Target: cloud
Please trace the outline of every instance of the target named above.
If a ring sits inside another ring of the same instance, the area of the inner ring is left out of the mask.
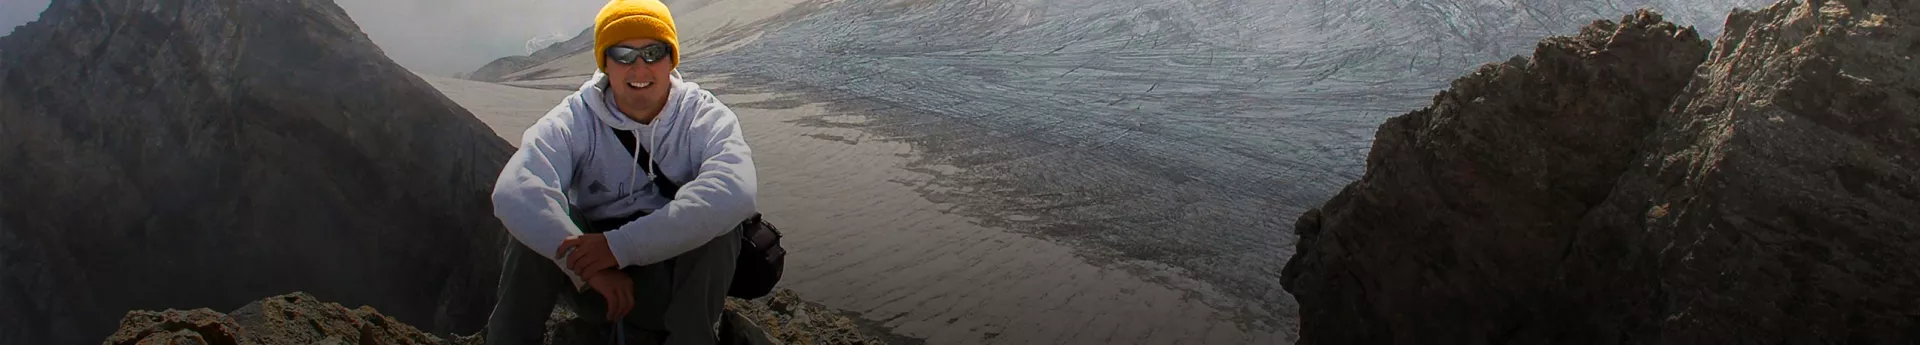
[[[388,56],[400,64],[418,72],[441,75],[469,72],[499,57],[527,54],[529,40],[558,36],[571,37],[590,25],[594,14],[606,3],[602,0],[335,0]]]
[[[441,75],[469,72],[499,57],[528,54],[526,48],[532,39],[568,39],[590,25],[594,14],[605,4],[605,0],[337,0],[335,1],[388,56],[400,64],[418,72]],[[0,0],[0,31],[10,34],[15,27],[37,19],[51,0]]]
[[[18,26],[35,20],[50,4],[50,0],[2,0],[0,4],[0,35],[9,34]]]

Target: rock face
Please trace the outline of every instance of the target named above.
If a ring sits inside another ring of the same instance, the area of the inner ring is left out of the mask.
[[[229,345],[246,344],[380,344],[388,345],[413,344],[480,344],[482,339],[476,335],[446,339],[422,332],[366,306],[350,310],[337,303],[323,302],[308,294],[296,292],[252,302],[229,314],[214,312],[208,309],[153,311],[130,311],[121,321],[121,327],[102,343],[111,345],[186,344]]]
[[[579,52],[591,50],[593,42],[593,33],[592,28],[586,28],[578,35],[566,41],[556,42],[527,56],[510,56],[497,59],[485,65],[465,77],[470,80],[496,82],[501,81],[505,76]]]
[[[110,332],[124,310],[188,306],[237,307],[258,296],[302,289],[350,303],[377,306],[397,318],[437,332],[471,332],[481,327],[489,308],[506,233],[491,213],[489,190],[511,148],[471,114],[383,55],[335,4],[322,0],[190,1],[115,0],[55,0],[39,19],[0,39],[0,162],[0,241],[0,344],[80,343]]]
[[[205,344],[214,345],[318,344],[411,345],[480,345],[484,341],[483,333],[445,338],[422,332],[366,306],[350,309],[336,303],[324,302],[306,293],[297,292],[255,301],[229,314],[222,314],[208,309],[152,311],[130,311],[121,321],[121,328],[108,337],[104,344],[115,345]],[[808,344],[862,345],[882,343],[862,333],[846,318],[800,300],[789,290],[780,290],[770,297],[752,301],[729,299],[722,327],[722,343],[732,345]],[[547,344],[608,344],[604,328],[584,324],[565,308],[556,308],[548,327]],[[773,329],[772,336],[762,329]]]
[[[729,298],[726,305],[729,310],[728,321],[736,325],[752,325],[765,331],[758,333],[748,332],[747,335],[764,334],[784,344],[885,344],[882,340],[865,333],[847,317],[839,315],[832,310],[803,300],[791,290],[779,289],[769,296],[750,301]]]
[[[1588,26],[1576,37],[1544,40],[1532,58],[1488,66],[1457,82],[1425,109],[1389,120],[1379,130],[1365,176],[1296,223],[1299,248],[1282,277],[1302,306],[1302,343],[1895,343],[1920,337],[1920,214],[1920,65],[1912,59],[1920,50],[1920,5],[1896,1],[1785,1],[1756,12],[1735,11],[1714,49],[1649,12]]]

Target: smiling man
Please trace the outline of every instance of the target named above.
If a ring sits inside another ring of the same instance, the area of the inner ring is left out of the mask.
[[[550,310],[560,298],[570,300],[579,314],[590,322],[608,322],[625,343],[712,344],[739,250],[740,222],[755,214],[756,172],[736,116],[710,93],[679,77],[675,70],[681,55],[668,7],[657,0],[613,0],[595,17],[595,49],[601,71],[523,133],[522,144],[501,172],[493,193],[495,212],[517,242],[509,244],[499,288],[499,298],[488,324],[487,344],[540,344]]]

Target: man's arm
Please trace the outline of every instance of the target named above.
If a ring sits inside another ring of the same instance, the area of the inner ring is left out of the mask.
[[[555,250],[566,237],[582,233],[568,216],[568,205],[563,190],[569,184],[573,164],[571,150],[571,134],[567,124],[568,116],[555,116],[550,112],[523,133],[521,146],[507,163],[500,174],[493,191],[494,212],[516,240],[553,261],[560,270],[567,275],[577,289],[584,287],[582,277],[569,269]],[[554,112],[568,111],[563,103]]]
[[[691,127],[697,143],[704,145],[704,158],[694,179],[683,184],[671,202],[659,209],[604,235],[620,267],[652,264],[674,257],[698,247],[731,230],[756,212],[757,176],[749,148],[740,131],[738,120],[730,110],[709,95],[704,95],[706,103]]]

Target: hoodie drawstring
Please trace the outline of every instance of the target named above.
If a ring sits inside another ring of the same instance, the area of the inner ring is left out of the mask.
[[[635,177],[640,169],[636,169],[629,173],[629,184],[636,186],[638,185]],[[637,152],[641,151],[641,144],[636,140],[634,143],[634,148],[629,152]],[[640,156],[635,154],[633,164],[637,165],[639,162]],[[629,130],[637,137],[637,130]],[[651,177],[650,169],[648,169],[650,181]],[[648,152],[649,158],[650,162],[650,152]]]
[[[647,161],[649,164],[645,165],[646,176],[652,181],[656,173],[653,169],[654,164],[652,164],[651,154],[651,150],[644,150],[647,154]],[[654,126],[648,126],[648,143],[655,145]],[[629,173],[629,185],[637,185],[636,177],[636,173]],[[634,144],[633,152],[643,152],[641,143],[636,140]],[[634,155],[634,160],[633,164],[638,165],[640,157],[639,155]],[[637,130],[630,130],[637,137]],[[640,171],[636,168],[635,172]]]
[[[658,120],[657,115],[655,125],[648,126],[648,144],[653,144],[654,148],[659,148],[659,146],[655,139],[654,133]],[[647,169],[649,180],[653,180],[657,172],[653,170],[653,167],[657,165],[652,163],[651,154],[651,150],[648,150],[647,158],[649,162]]]

